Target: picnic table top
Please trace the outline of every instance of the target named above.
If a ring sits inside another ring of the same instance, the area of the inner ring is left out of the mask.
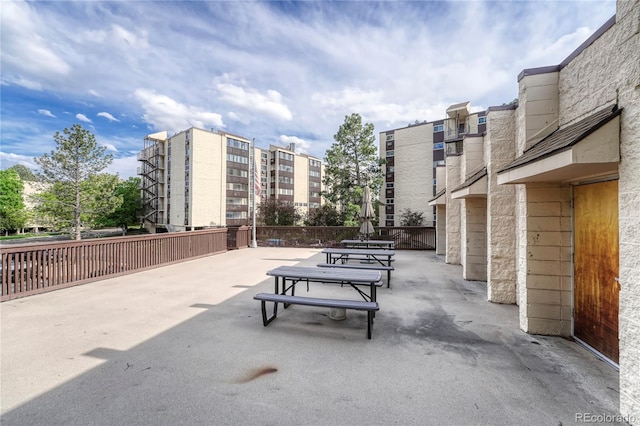
[[[331,248],[326,248],[322,250],[322,253],[329,254],[342,254],[365,255],[388,256],[394,256],[396,251],[388,249],[370,248],[349,248],[333,247]]]
[[[352,269],[330,268],[292,266],[291,266],[280,266],[267,272],[267,275],[277,277],[293,278],[308,279],[314,281],[333,282],[372,283],[380,281],[381,277],[381,272],[377,270],[362,270]]]

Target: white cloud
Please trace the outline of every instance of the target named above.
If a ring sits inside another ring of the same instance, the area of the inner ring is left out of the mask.
[[[76,119],[77,119],[84,122],[88,123],[92,123],[92,120],[87,117],[86,115],[79,113],[75,115]]]
[[[209,112],[197,107],[183,104],[165,95],[158,94],[151,90],[141,89],[137,89],[134,94],[136,98],[140,103],[144,111],[143,119],[156,130],[180,131],[190,127],[206,128],[215,127],[226,127],[220,114]]]
[[[38,109],[38,113],[41,115],[42,115],[53,118],[58,118],[50,111],[46,109]]]
[[[41,21],[37,12],[33,10],[37,6],[24,2],[3,2],[1,18],[3,46],[2,50],[3,68],[5,63],[9,65],[11,70],[31,74],[37,74],[44,70],[51,74],[67,75],[71,70],[69,64],[54,49],[55,43],[40,34],[51,23]]]
[[[346,115],[357,112],[379,132],[417,121],[443,119],[447,105],[469,100],[474,108],[505,104],[517,96],[516,75],[523,69],[559,63],[615,12],[615,2],[544,2],[544,8],[536,1],[500,2],[300,2],[285,8],[274,2],[196,2],[163,2],[160,8],[149,2],[121,2],[116,8],[110,2],[14,2],[2,3],[2,85],[13,85],[14,92],[38,90],[57,102],[33,104],[23,113],[8,111],[2,120],[3,146],[17,153],[34,147],[24,143],[24,131],[7,132],[8,123],[19,121],[40,107],[57,111],[58,120],[42,120],[30,141],[41,149],[55,131],[70,124],[75,112],[67,116],[63,111],[122,111],[122,115],[99,115],[110,122],[96,121],[100,135],[108,134],[119,153],[141,149],[141,138],[148,129],[178,131],[189,127],[220,128],[265,143],[284,143],[297,136],[296,145],[321,158]],[[178,16],[180,25],[166,25]]]
[[[292,136],[281,135],[279,139],[283,146],[290,146],[291,143],[295,144],[295,152],[299,154],[302,153],[308,153],[311,146],[311,144],[307,141],[298,137]]]
[[[110,113],[106,112],[101,112],[97,113],[97,116],[106,118],[107,119],[110,121],[112,121],[119,122],[120,120],[112,116]]]
[[[14,84],[18,86],[24,87],[24,88],[36,91],[42,91],[43,87],[41,83],[21,76],[16,77],[14,76],[10,76],[4,81],[10,84]]]
[[[138,164],[137,157],[134,155],[126,157],[115,158],[111,164],[107,169],[107,172],[111,174],[117,174],[121,178],[126,180],[130,177],[136,177]]]
[[[33,170],[38,170],[38,165],[33,161],[33,157],[28,156],[19,154],[11,153],[0,152],[0,163],[2,163],[2,168],[5,169],[13,166],[18,164],[23,165]]]
[[[244,88],[232,83],[218,82],[216,88],[220,96],[220,100],[227,103],[244,108],[249,111],[265,114],[271,117],[282,120],[292,120],[293,116],[290,110],[283,102],[283,97],[278,91],[269,89],[262,93],[255,89],[251,88]]]
[[[115,145],[108,143],[102,143],[101,145],[105,147],[106,147],[107,151],[118,152],[118,150],[115,146]]]

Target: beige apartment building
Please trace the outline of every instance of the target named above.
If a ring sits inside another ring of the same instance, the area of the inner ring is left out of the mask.
[[[616,14],[560,64],[523,70],[517,77],[520,92],[516,104],[487,108],[485,132],[465,133],[459,140],[445,140],[445,166],[437,168],[438,192],[428,203],[436,208],[438,251],[450,263],[462,265],[463,276],[470,280],[486,281],[489,302],[518,304],[520,328],[527,333],[572,337],[620,372],[620,413],[629,424],[640,424],[640,223],[640,1],[618,0]]]
[[[261,196],[256,199],[256,204],[266,197],[278,198],[296,205],[303,214],[321,205],[320,184],[322,177],[322,165],[319,159],[303,154],[295,154],[293,145],[286,148],[272,146],[267,150],[255,148],[249,139],[226,132],[190,128],[169,137],[166,131],[145,136],[144,148],[138,155],[139,166],[138,171],[142,181],[142,191],[145,208],[143,219],[144,227],[153,232],[195,230],[210,227],[251,225],[254,192],[253,163],[259,169]]]
[[[324,202],[320,194],[323,188],[322,180],[324,168],[321,159],[305,154],[295,154],[295,144],[291,143],[288,147],[270,145],[268,150],[256,148],[256,158],[260,158],[262,193],[261,199],[278,199],[295,206],[300,214],[306,215],[313,209],[319,208]]]
[[[485,112],[470,113],[469,102],[451,106],[447,111],[447,119],[411,124],[405,127],[379,133],[379,148],[381,158],[385,159],[383,190],[380,195],[380,200],[384,207],[380,212],[379,223],[385,226],[401,226],[401,214],[406,210],[423,213],[426,220],[424,226],[434,226],[436,221],[434,208],[427,206],[435,194],[439,183],[436,171],[438,167],[443,167],[445,159],[445,141],[461,141],[463,135],[480,133],[485,131]]]

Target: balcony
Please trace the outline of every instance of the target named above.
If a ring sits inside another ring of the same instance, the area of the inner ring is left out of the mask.
[[[617,406],[618,371],[598,366],[597,358],[577,344],[559,337],[526,335],[518,327],[518,307],[487,303],[483,285],[461,279],[459,265],[449,265],[430,251],[396,250],[394,289],[379,288],[380,311],[376,315],[372,341],[365,338],[365,314],[349,310],[344,321],[330,321],[327,310],[298,306],[279,310],[278,319],[264,328],[259,303],[252,298],[257,292],[273,292],[273,281],[265,272],[284,263],[312,267],[325,259],[318,250],[283,247],[261,247],[228,252],[17,300],[2,303],[2,424],[56,425],[274,424],[313,419],[316,424],[420,424],[476,424],[480,411],[483,424],[520,424],[529,407],[545,407],[535,412],[535,422],[572,424],[577,411],[611,413]],[[300,295],[315,297],[358,294],[351,288],[310,283],[310,293],[301,282]],[[505,406],[525,402],[525,409],[495,409]],[[166,241],[174,250],[192,246]],[[175,239],[189,233],[177,232],[167,236]],[[600,386],[586,387],[582,384],[599,382]],[[329,400],[337,409],[325,409]]]

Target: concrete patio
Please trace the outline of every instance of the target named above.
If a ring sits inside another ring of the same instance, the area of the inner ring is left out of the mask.
[[[258,302],[252,299],[254,293],[273,291],[273,281],[264,272],[279,265],[314,265],[325,260],[319,249],[259,248],[245,249],[13,301],[1,303],[1,425],[254,425],[301,424],[330,425],[390,424],[409,425],[557,425],[601,417],[608,424],[618,424],[618,372],[575,343],[561,338],[527,335],[518,329],[517,306],[487,303],[485,283],[462,280],[461,267],[447,264],[433,252],[398,251],[391,287],[378,289],[379,308],[371,341],[366,338],[365,312],[348,311],[346,321],[329,320],[328,309],[292,305],[267,327],[263,327]],[[340,298],[359,297],[352,289],[311,283],[309,295],[337,294]],[[306,294],[306,284],[299,284],[297,295]]]

